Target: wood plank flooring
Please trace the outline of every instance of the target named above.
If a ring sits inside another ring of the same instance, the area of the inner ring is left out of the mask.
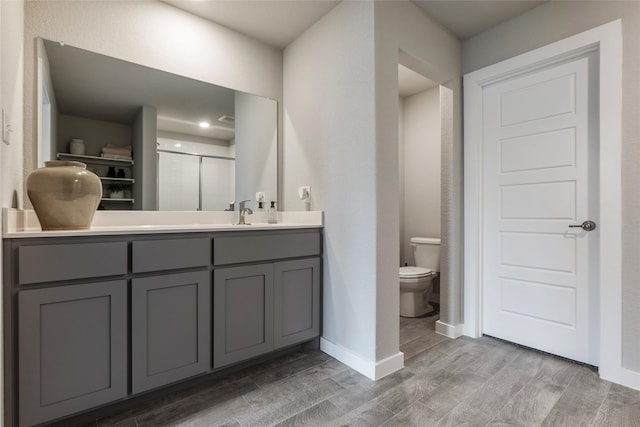
[[[435,316],[415,319],[401,318],[400,344],[405,356],[405,369],[374,382],[317,350],[302,350],[194,387],[97,419],[91,426],[141,427],[146,426],[240,426],[570,426],[640,427],[640,392],[603,381],[590,368],[487,337],[476,340],[460,338],[454,341],[434,333]]]

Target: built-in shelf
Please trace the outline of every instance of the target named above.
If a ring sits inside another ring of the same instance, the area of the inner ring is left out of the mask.
[[[82,162],[86,163],[107,165],[116,166],[130,166],[134,164],[133,160],[123,159],[115,159],[102,157],[83,155],[79,155],[67,153],[58,153],[58,160],[73,160]]]
[[[103,181],[116,182],[129,183],[133,184],[135,181],[134,179],[128,178],[124,178],[104,177],[98,177]]]
[[[106,202],[123,202],[134,203],[135,201],[135,199],[127,198],[102,198],[101,201]]]

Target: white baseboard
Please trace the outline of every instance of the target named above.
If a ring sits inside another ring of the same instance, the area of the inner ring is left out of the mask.
[[[463,335],[463,324],[457,325],[450,325],[445,323],[437,320],[435,326],[436,333],[446,336],[450,338],[457,338]]]
[[[400,352],[395,354],[375,363],[375,380],[378,380],[387,376],[403,368],[404,368],[404,353]]]
[[[610,381],[615,382],[619,384],[636,390],[640,390],[640,372],[633,371],[625,368],[621,368],[620,377]]]
[[[320,350],[362,374],[373,380],[378,380],[386,376],[403,368],[404,366],[404,353],[400,352],[394,355],[377,362],[371,361],[363,358],[344,347],[327,340],[324,338],[320,338]]]

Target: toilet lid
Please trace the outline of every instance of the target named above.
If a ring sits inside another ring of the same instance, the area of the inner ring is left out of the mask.
[[[405,266],[407,267],[400,267],[399,272],[400,278],[416,278],[428,275],[433,271],[424,267]]]

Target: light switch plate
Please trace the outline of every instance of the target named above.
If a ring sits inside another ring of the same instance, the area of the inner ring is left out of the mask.
[[[310,186],[300,186],[298,189],[298,195],[301,201],[302,200],[309,200],[310,196]]]

